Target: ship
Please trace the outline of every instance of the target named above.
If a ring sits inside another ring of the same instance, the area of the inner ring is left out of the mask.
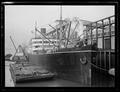
[[[75,26],[73,30],[71,32],[71,27],[72,21],[67,19],[68,20],[62,20],[62,16],[60,17],[59,24],[54,27],[50,25],[48,26],[51,26],[53,30],[48,33],[41,32],[36,26],[34,31],[40,33],[41,37],[40,35],[41,42],[45,44],[44,40],[49,42],[49,45],[52,44],[53,48],[49,50],[45,50],[45,45],[42,44],[42,50],[38,50],[41,51],[44,50],[44,53],[40,53],[39,54],[37,49],[32,51],[36,53],[28,53],[28,55],[29,63],[39,65],[39,66],[52,72],[56,72],[57,76],[56,77],[68,80],[75,82],[77,82],[86,87],[96,86],[114,86],[114,80],[112,84],[113,85],[109,84],[109,81],[106,81],[107,85],[101,80],[94,77],[98,72],[97,76],[101,75],[105,77],[109,78],[113,81],[115,77],[115,73],[110,74],[109,72],[112,68],[113,72],[115,72],[115,24],[114,17],[114,15],[109,17],[93,22],[87,22],[82,20],[78,20],[78,18],[75,18],[76,25]],[[80,30],[78,31],[83,31],[83,34],[78,36],[70,36],[74,34],[75,34],[77,26],[81,23],[85,28],[84,30]],[[50,40],[49,36],[53,36],[54,35],[56,36],[55,40],[57,41],[55,42]],[[39,38],[35,38],[32,40],[36,39],[39,40]],[[82,38],[80,37],[83,36]],[[101,81],[96,81],[99,80]]]
[[[98,87],[102,86],[106,87],[111,86],[109,87],[114,86],[115,74],[115,24],[115,20],[114,22],[115,15],[93,22],[82,20],[77,17],[73,18],[73,20],[71,20],[67,18],[63,20],[62,21],[62,16],[60,16],[60,20],[55,20],[59,23],[56,26],[48,25],[53,29],[49,31],[51,32],[45,32],[45,28],[40,29],[35,26],[35,36],[37,31],[40,34],[39,37],[34,36],[36,37],[32,39],[31,38],[31,43],[30,52],[24,54],[26,58],[28,63],[33,66],[34,65],[38,67],[48,71],[52,73],[56,73],[56,74],[55,78],[59,78],[72,81],[78,83],[84,87],[92,87],[96,86]],[[23,80],[28,79],[29,75],[31,77],[31,73],[29,73],[26,79],[24,75]],[[72,28],[72,24],[76,24],[73,26],[73,30]],[[11,70],[12,69],[16,66],[12,66]],[[14,75],[20,75],[15,73],[14,73]],[[30,79],[35,79],[35,77],[33,77]],[[114,73],[109,73],[112,71]],[[111,81],[112,79],[112,84],[110,83]],[[82,34],[79,33],[82,32]],[[33,71],[35,71],[34,68]]]

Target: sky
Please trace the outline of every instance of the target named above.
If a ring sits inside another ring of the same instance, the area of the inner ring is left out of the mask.
[[[28,44],[29,40],[33,37],[34,37],[34,34],[30,31],[34,31],[35,26],[35,22],[37,23],[37,27],[41,28],[42,27],[48,27],[48,23],[49,24],[56,22],[54,21],[60,19],[60,6],[58,5],[5,5],[5,54],[8,53],[12,53],[12,55],[15,51],[14,47],[10,39],[10,37],[11,35],[13,40],[14,40],[16,47],[21,44],[26,43],[24,44]],[[114,15],[115,15],[115,10],[114,6],[107,5],[101,6],[91,6],[93,5],[82,6],[84,5],[80,6],[80,5],[78,6],[74,5],[76,6],[71,5],[73,6],[66,5],[68,6],[63,5],[62,8],[62,17],[63,19],[68,18],[79,17],[80,19],[89,21],[93,22],[103,18],[108,17]]]

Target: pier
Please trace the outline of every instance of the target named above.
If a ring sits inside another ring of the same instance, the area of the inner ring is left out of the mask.
[[[15,84],[12,78],[12,77],[11,73],[9,69],[10,69],[10,64],[15,63],[10,61],[5,61],[5,86],[8,87],[15,87]]]

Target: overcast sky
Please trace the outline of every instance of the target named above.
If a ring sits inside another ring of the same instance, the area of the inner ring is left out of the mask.
[[[14,52],[14,48],[12,42],[11,44],[10,38],[9,36],[11,35],[14,41],[16,46],[23,43],[29,43],[27,42],[31,39],[30,38],[34,37],[34,34],[31,33],[32,30],[34,30],[35,22],[36,20],[38,28],[39,27],[47,27],[49,23],[50,24],[53,23],[55,20],[60,19],[60,6],[56,5],[47,5],[49,6],[41,5],[34,6],[32,5],[26,5],[28,6],[22,5],[6,5],[5,8],[5,53],[10,52],[7,50],[11,49],[13,53]],[[115,15],[114,11],[114,6],[94,6],[74,6],[65,6],[65,4],[62,8],[62,16],[64,20],[64,18],[68,18],[79,17],[81,19],[89,21],[96,21],[103,18],[108,17],[112,15]]]

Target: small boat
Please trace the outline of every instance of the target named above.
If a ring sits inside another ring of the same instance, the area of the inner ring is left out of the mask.
[[[49,72],[49,71],[36,65],[26,64],[28,63],[24,64],[20,63],[18,64],[11,64],[10,66],[10,70],[12,74],[12,77],[15,83],[20,82],[24,82],[32,80],[38,80],[47,79],[51,79],[55,77],[56,73]]]

